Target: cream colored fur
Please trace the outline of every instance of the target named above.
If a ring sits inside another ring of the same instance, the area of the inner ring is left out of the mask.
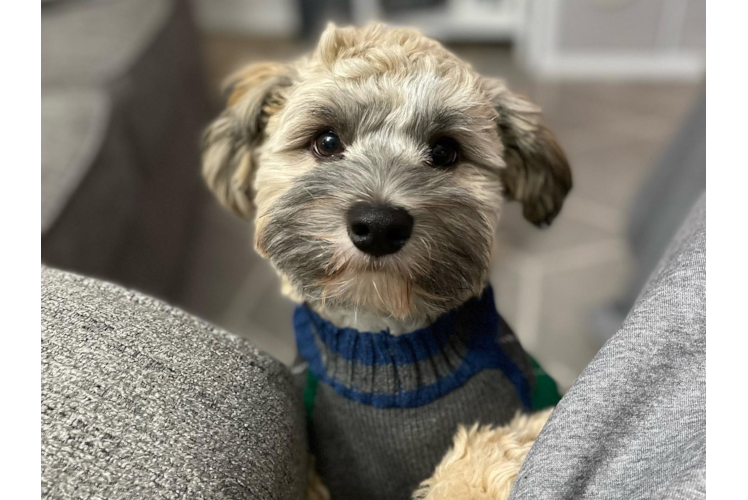
[[[531,415],[519,414],[506,426],[495,428],[488,426],[480,427],[476,424],[470,428],[461,427],[454,438],[452,448],[444,457],[432,476],[423,482],[420,487],[413,495],[413,500],[500,500],[507,499],[523,462],[552,411],[548,409]]]

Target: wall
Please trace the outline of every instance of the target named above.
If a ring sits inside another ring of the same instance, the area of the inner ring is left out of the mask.
[[[559,33],[558,46],[563,51],[602,50],[650,50],[656,46],[660,29],[664,0],[614,1],[564,0],[559,13]]]
[[[205,30],[226,33],[234,33],[254,38],[282,38],[295,35],[298,31],[300,23],[296,0],[192,0],[198,25]]]
[[[532,72],[542,76],[556,78],[586,78],[593,77],[651,79],[700,79],[705,69],[706,36],[705,31],[706,17],[705,0],[536,0],[527,3],[527,21],[520,37],[518,56]]]

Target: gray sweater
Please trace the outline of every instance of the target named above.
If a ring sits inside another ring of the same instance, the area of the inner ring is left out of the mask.
[[[389,499],[408,498],[421,481],[427,478],[449,447],[459,424],[504,424],[519,411],[530,409],[534,380],[530,361],[511,330],[496,312],[492,290],[488,286],[480,298],[475,298],[440,318],[429,327],[402,336],[393,336],[387,332],[371,333],[336,327],[304,305],[297,307],[294,321],[299,351],[310,367],[305,396],[309,415],[311,449],[317,460],[317,468],[334,499]]]

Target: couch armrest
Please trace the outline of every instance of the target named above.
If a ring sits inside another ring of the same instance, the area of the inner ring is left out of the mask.
[[[41,438],[42,498],[295,498],[304,496],[306,477],[306,446],[303,409],[288,369],[244,341],[151,298],[106,283],[42,267],[42,352],[42,434]]]

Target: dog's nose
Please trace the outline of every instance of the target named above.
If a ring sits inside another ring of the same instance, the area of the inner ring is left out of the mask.
[[[413,217],[403,208],[369,204],[362,202],[352,206],[347,214],[348,228],[348,233],[351,240],[358,249],[370,255],[377,257],[394,253],[401,249],[410,237],[414,223]]]

